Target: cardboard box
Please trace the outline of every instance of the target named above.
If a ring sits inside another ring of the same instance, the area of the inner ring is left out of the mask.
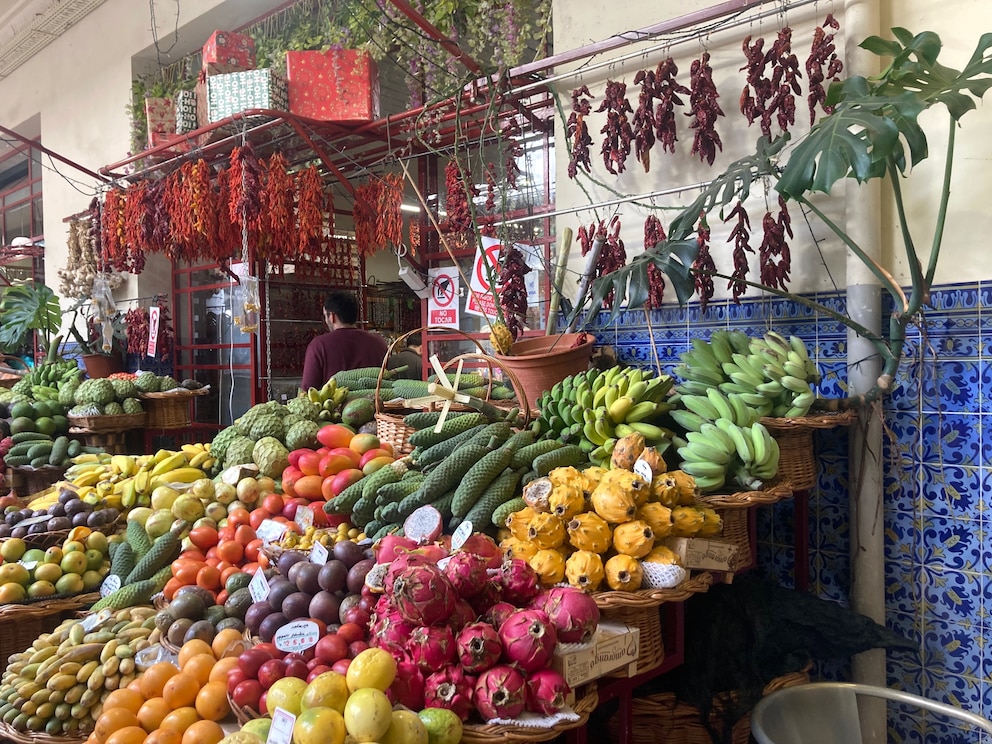
[[[686,569],[728,571],[732,571],[735,564],[734,560],[738,549],[737,545],[733,543],[703,538],[676,538],[666,538],[664,544],[681,557],[682,564]]]
[[[198,124],[197,103],[197,98],[195,90],[183,90],[176,93],[175,100],[175,129],[176,133],[181,134],[192,131],[197,128]]]
[[[311,51],[287,51],[286,56],[287,79],[289,87],[289,111],[299,116],[320,121],[349,122],[368,122],[379,118],[379,83],[377,65],[367,52],[349,49],[333,49],[325,52]]]
[[[202,49],[202,68],[207,75],[221,74],[254,69],[256,64],[255,47],[254,40],[249,36],[226,31],[215,31],[210,37]]]
[[[147,121],[147,128],[148,140],[151,141],[152,135],[157,133],[166,134],[174,134],[176,130],[176,121],[174,104],[172,98],[163,98],[149,97],[144,99],[145,112]]]
[[[640,629],[619,623],[601,622],[591,641],[583,644],[559,644],[553,656],[552,668],[559,672],[573,688],[617,670],[626,668],[627,676],[635,676],[640,648]]]
[[[288,110],[288,102],[286,81],[273,70],[267,68],[209,76],[206,81],[207,122],[212,123],[249,109],[272,109],[282,111]]]
[[[148,144],[148,148],[152,148],[164,145],[170,145],[169,147],[158,152],[152,156],[154,160],[165,160],[191,151],[193,146],[186,136],[181,134],[152,133],[149,138]]]

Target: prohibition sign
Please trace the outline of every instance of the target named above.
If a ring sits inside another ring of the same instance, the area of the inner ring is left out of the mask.
[[[502,246],[498,243],[485,248],[485,260],[480,256],[476,264],[476,277],[480,284],[484,292],[490,289],[486,268],[486,263],[491,268],[495,275],[498,264],[499,253]]]
[[[454,301],[455,295],[454,284],[450,276],[443,274],[438,274],[432,282],[432,294],[437,305],[442,308],[448,306]]]

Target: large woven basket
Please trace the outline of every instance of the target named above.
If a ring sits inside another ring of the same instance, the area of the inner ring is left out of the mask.
[[[58,466],[44,466],[39,468],[23,467],[10,467],[11,478],[10,486],[16,496],[23,498],[28,498],[46,491],[63,477],[65,473],[65,468]]]
[[[634,698],[632,717],[633,744],[713,744],[714,740],[704,723],[700,709],[678,700],[674,693],[657,693],[644,697]],[[809,683],[809,669],[784,675],[773,680],[765,687],[762,694],[766,696],[779,689]],[[730,740],[733,744],[748,744],[750,737],[750,713],[747,713],[733,725]],[[710,727],[717,732],[721,729],[723,706],[719,699],[715,699],[709,718]],[[609,725],[613,741],[618,740],[623,724],[618,715],[611,717]]]
[[[0,739],[22,744],[72,744],[86,741],[89,736],[89,731],[77,732],[70,734],[50,735],[43,732],[21,732],[0,720]]]
[[[99,593],[87,593],[68,597],[53,598],[26,604],[12,604],[0,605],[0,662],[5,668],[10,655],[26,650],[42,633],[51,632],[71,613],[88,607],[100,599]]]
[[[818,464],[816,459],[813,435],[815,431],[849,425],[857,418],[857,412],[852,410],[835,413],[826,413],[803,417],[791,418],[780,418],[764,417],[761,421],[778,443],[780,451],[778,471],[775,479],[776,483],[788,482],[795,491],[806,491],[815,486],[818,473]]]
[[[70,429],[70,434],[82,437],[85,446],[98,448],[109,454],[127,454],[126,449],[127,430],[94,431],[83,428],[74,427]]]
[[[580,690],[572,710],[579,716],[578,720],[561,722],[551,726],[542,727],[502,724],[464,724],[461,744],[501,744],[515,742],[537,742],[555,739],[568,730],[583,727],[587,724],[589,716],[598,706],[598,695],[595,685],[591,684]]]
[[[140,397],[146,410],[147,418],[145,424],[147,428],[166,429],[183,428],[189,426],[191,422],[190,403],[196,397],[207,394],[206,390],[190,390],[182,393],[167,392],[163,393],[141,393]]]
[[[723,523],[720,534],[712,539],[735,544],[737,549],[730,573],[738,572],[751,567],[753,562],[753,557],[749,517],[749,509],[756,506],[773,504],[792,496],[791,484],[782,483],[759,491],[740,492],[726,495],[719,494],[699,497],[696,501],[702,506],[709,506],[719,514]]]
[[[146,412],[134,414],[81,416],[68,416],[69,423],[76,427],[96,433],[125,431],[143,426],[146,422]]]

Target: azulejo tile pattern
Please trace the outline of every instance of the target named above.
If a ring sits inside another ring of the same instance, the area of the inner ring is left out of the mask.
[[[888,654],[889,685],[961,706],[992,718],[992,630],[992,523],[987,516],[985,494],[992,494],[992,281],[988,282],[946,285],[934,289],[922,323],[908,329],[904,359],[885,405],[885,589],[888,627],[919,644],[919,653]],[[759,335],[769,328],[802,337],[813,351],[824,379],[819,392],[826,398],[846,395],[848,337],[846,328],[832,319],[812,317],[806,307],[778,299],[712,302],[704,314],[696,304],[683,308],[668,306],[650,314],[650,324],[642,312],[631,313],[614,326],[597,332],[601,342],[614,347],[621,362],[654,365],[669,373],[693,337],[707,338],[716,329],[726,328]],[[810,591],[847,606],[850,592],[847,431],[833,430],[816,434],[819,478],[809,498]],[[759,568],[789,586],[795,584],[794,505],[784,503],[760,509],[757,520]],[[974,741],[966,731],[928,715],[890,710],[890,741],[932,743]],[[814,674],[824,679],[850,679],[848,659],[819,664]],[[844,293],[820,293],[812,298],[844,313]],[[883,294],[882,318],[893,309]]]

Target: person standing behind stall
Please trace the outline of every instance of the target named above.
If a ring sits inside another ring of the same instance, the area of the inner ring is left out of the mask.
[[[365,367],[380,367],[387,353],[386,341],[380,336],[356,327],[359,306],[356,296],[348,292],[336,291],[330,293],[325,300],[323,309],[324,321],[330,331],[313,339],[306,350],[301,387],[304,391],[312,387],[319,388],[332,376],[340,371]]]
[[[392,355],[387,363],[387,369],[393,370],[406,365],[407,369],[397,375],[401,379],[423,380],[422,363],[422,340],[419,332],[408,336],[405,349]]]

